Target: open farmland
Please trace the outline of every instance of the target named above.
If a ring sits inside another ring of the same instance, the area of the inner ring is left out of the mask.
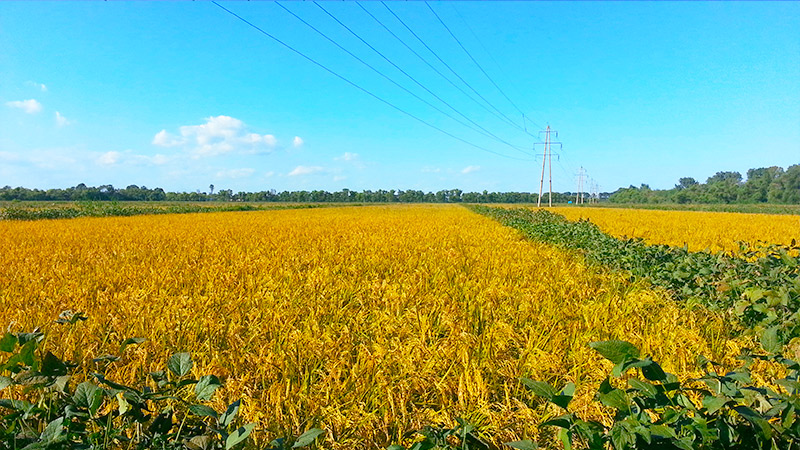
[[[687,245],[690,251],[698,251],[707,249],[713,252],[720,251],[735,251],[739,249],[739,242],[756,243],[760,241],[785,245],[790,244],[793,238],[800,240],[800,216],[794,215],[734,213],[730,212],[674,211],[584,207],[553,207],[552,211],[573,221],[587,219],[599,226],[602,231],[617,237],[642,238],[649,244],[662,244],[681,247]]]
[[[590,417],[602,417],[603,410],[589,401],[610,366],[586,344],[603,339],[627,339],[663,364],[665,370],[688,374],[698,353],[721,358],[732,350],[721,318],[700,308],[686,311],[657,292],[623,282],[624,277],[597,271],[556,248],[523,239],[518,232],[455,205],[387,206],[101,218],[1,223],[0,322],[15,332],[42,326],[48,337],[44,345],[68,359],[90,365],[92,357],[115,352],[125,337],[145,337],[149,341],[131,348],[108,369],[109,378],[130,383],[161,367],[173,351],[191,351],[197,373],[219,373],[226,385],[216,409],[223,408],[223,400],[243,398],[245,417],[258,425],[255,439],[260,442],[317,426],[328,431],[322,445],[331,448],[376,448],[400,439],[404,433],[431,423],[451,423],[457,417],[468,418],[490,441],[499,442],[539,435],[538,423],[553,415],[519,384],[520,375],[559,384],[570,380],[579,385],[574,408]],[[90,319],[67,328],[52,323],[60,311],[68,308],[85,312]]]

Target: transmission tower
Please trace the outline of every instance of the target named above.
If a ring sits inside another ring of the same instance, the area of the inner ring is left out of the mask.
[[[586,170],[581,166],[577,175],[578,177],[578,189],[576,195],[576,199],[575,204],[584,204],[584,197],[583,192],[584,186],[583,181],[586,176]]]
[[[558,145],[560,150],[562,147],[562,143],[560,142],[551,141],[551,131],[557,139],[558,135],[558,132],[551,129],[549,125],[547,125],[546,129],[539,132],[541,137],[541,133],[545,133],[545,138],[544,142],[534,143],[534,149],[536,145],[544,145],[543,160],[540,182],[540,186],[537,207],[541,208],[541,202],[545,170],[546,163],[549,171],[549,206],[552,207],[552,144]]]

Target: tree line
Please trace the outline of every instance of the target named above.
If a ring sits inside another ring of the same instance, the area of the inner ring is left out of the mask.
[[[151,189],[144,186],[131,185],[119,190],[110,184],[95,187],[82,184],[64,189],[49,189],[45,190],[6,186],[0,189],[0,201],[175,201],[196,202],[213,201],[236,202],[308,202],[375,203],[380,202],[423,203],[536,203],[539,194],[524,192],[464,192],[459,189],[440,190],[436,192],[426,192],[419,190],[372,190],[356,191],[345,189],[335,192],[320,190],[304,191],[284,191],[234,192],[227,188],[215,192],[212,184],[208,192],[168,192],[159,187]],[[553,203],[566,203],[575,199],[575,193],[553,193]],[[548,200],[547,193],[543,197],[543,203]],[[605,199],[611,194],[604,194]]]
[[[748,170],[746,181],[737,171],[721,171],[708,178],[705,183],[701,183],[690,177],[680,178],[674,188],[665,190],[653,190],[645,183],[638,187],[620,188],[607,199],[611,203],[634,203],[725,204],[738,203],[747,204],[764,203],[787,204],[800,204],[800,164],[790,166],[786,169],[776,166]]]

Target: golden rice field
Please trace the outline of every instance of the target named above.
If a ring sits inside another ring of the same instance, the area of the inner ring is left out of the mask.
[[[87,362],[98,355],[115,352],[123,338],[146,337],[147,343],[130,347],[121,360],[113,364],[108,378],[127,383],[144,378],[149,371],[163,369],[167,356],[176,351],[191,351],[197,375],[216,373],[227,383],[217,409],[227,400],[243,398],[246,418],[259,424],[254,438],[260,442],[317,426],[327,431],[323,448],[379,448],[426,424],[452,423],[455,417],[468,418],[494,443],[538,436],[538,423],[558,412],[539,405],[518,381],[520,375],[561,384],[569,380],[578,383],[577,411],[598,418],[604,413],[589,401],[611,366],[586,345],[590,342],[615,338],[629,340],[673,372],[687,374],[699,353],[719,358],[736,353],[735,345],[727,341],[722,319],[701,309],[685,310],[660,294],[584,266],[580,261],[546,245],[523,240],[517,232],[456,205],[417,205],[98,218],[27,222],[0,222],[0,325],[18,332],[43,326],[50,346],[68,359]],[[51,323],[62,309],[83,310],[90,318],[69,328]],[[635,213],[646,229],[654,223]]]
[[[800,216],[792,215],[754,214],[722,212],[644,210],[615,208],[575,207],[555,207],[549,209],[573,221],[587,219],[599,226],[602,231],[617,237],[634,237],[643,238],[647,243],[680,246],[687,245],[690,251],[700,251],[706,249],[713,251],[735,251],[739,249],[739,241],[754,243],[760,240],[776,244],[790,244],[793,238],[800,242]]]

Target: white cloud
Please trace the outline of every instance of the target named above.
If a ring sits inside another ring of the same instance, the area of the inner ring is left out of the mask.
[[[226,178],[237,179],[249,177],[255,173],[255,170],[251,168],[242,168],[238,169],[233,169],[225,170],[217,172],[216,176],[219,178]]]
[[[275,175],[275,172],[273,171],[268,171],[270,172],[266,172],[264,176],[267,178],[269,178]]]
[[[324,171],[324,168],[319,166],[306,166],[300,165],[287,174],[289,176],[295,176],[308,175]]]
[[[304,140],[298,136],[295,136],[292,142],[293,147],[297,148],[301,147],[304,143]]]
[[[215,156],[238,150],[245,153],[256,153],[262,151],[272,151],[277,144],[275,136],[269,134],[263,135],[248,132],[246,126],[243,121],[229,116],[220,115],[206,118],[206,122],[199,125],[190,125],[178,127],[180,136],[172,135],[164,129],[154,136],[152,144],[163,147],[171,147],[186,146],[195,158],[202,157]]]
[[[463,174],[469,174],[477,171],[480,170],[480,166],[472,165],[466,167],[460,172]]]
[[[441,169],[440,168],[436,168],[427,166],[421,169],[421,172],[426,173],[440,173],[441,171]]]
[[[336,182],[342,181],[348,179],[346,178],[348,177],[339,175],[340,176],[334,176],[333,181]]]
[[[150,158],[151,162],[156,165],[161,165],[166,164],[169,160],[170,159],[166,156],[161,154],[157,154]]]
[[[47,87],[45,84],[34,82],[36,81],[27,81],[25,84],[29,86],[32,86],[39,89],[43,92],[47,92]]]
[[[355,161],[359,159],[359,155],[356,153],[346,152],[342,155],[334,158],[334,160],[351,161]]]
[[[186,142],[171,135],[165,130],[162,130],[156,134],[153,139],[152,144],[157,146],[166,147],[172,147],[181,145]]]
[[[42,109],[42,105],[37,100],[33,99],[27,99],[29,100],[17,101],[12,101],[6,102],[6,105],[10,107],[21,109],[28,114],[32,114],[40,112]]]
[[[59,127],[63,127],[69,125],[71,125],[73,122],[62,115],[61,116],[60,112],[56,111],[55,114],[56,125]]]
[[[96,160],[98,164],[108,166],[117,164],[120,160],[122,156],[121,152],[114,151],[110,151],[100,155]]]

